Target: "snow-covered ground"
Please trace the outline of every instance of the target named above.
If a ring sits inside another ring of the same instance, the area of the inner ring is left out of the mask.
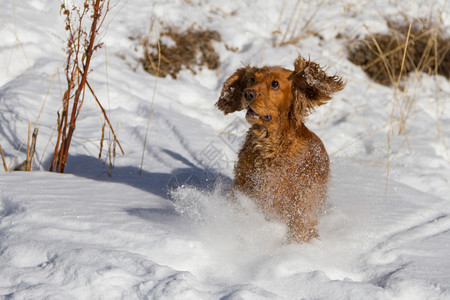
[[[64,87],[64,27],[59,2],[52,0],[0,0],[0,142],[10,168],[25,160],[28,122],[36,123],[39,130],[34,167],[35,172],[0,172],[0,298],[15,299],[450,299],[450,85],[447,78],[413,74],[394,100],[394,89],[373,83],[361,69],[347,61],[346,45],[350,38],[370,32],[386,32],[386,16],[426,17],[433,13],[449,26],[449,2],[444,0],[389,1],[299,1],[300,27],[308,23],[308,29],[319,34],[307,34],[297,46],[274,47],[285,32],[296,1],[213,1],[121,0],[111,11],[103,47],[94,55],[90,82],[109,114],[126,154],[116,156],[113,169],[109,170],[106,149],[98,160],[102,118],[95,101],[87,97],[78,121],[65,174],[46,173],[55,140],[54,129]],[[319,225],[320,238],[308,244],[285,244],[283,225],[267,221],[248,199],[240,197],[240,205],[229,203],[226,197],[239,144],[248,126],[241,113],[224,117],[214,106],[224,80],[243,64],[261,65],[274,64],[290,68],[300,52],[346,78],[347,87],[310,117],[307,125],[321,137],[331,157],[332,171],[328,206]],[[219,70],[182,71],[177,80],[154,77],[143,71],[138,62],[141,49],[134,37],[148,32],[153,19],[157,28],[162,23],[187,28],[192,25],[219,31],[224,42],[214,43],[222,61]],[[406,120],[406,133],[398,135],[398,103],[414,101],[412,112]],[[139,173],[148,117],[151,113],[142,174]]]

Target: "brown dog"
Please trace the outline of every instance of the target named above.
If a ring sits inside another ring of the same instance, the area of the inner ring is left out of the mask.
[[[267,216],[279,218],[288,225],[290,239],[297,242],[307,241],[318,236],[315,229],[318,222],[318,216],[325,204],[329,171],[329,157],[320,139],[304,125],[305,117],[316,107],[331,99],[332,94],[342,89],[345,85],[340,77],[327,75],[318,64],[299,56],[294,63],[295,70],[291,71],[280,67],[250,67],[240,68],[224,83],[221,94],[216,106],[226,114],[247,109],[246,120],[252,125],[247,133],[244,144],[239,153],[235,171],[234,188],[253,198]]]

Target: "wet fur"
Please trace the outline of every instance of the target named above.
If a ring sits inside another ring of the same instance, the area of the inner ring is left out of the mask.
[[[280,219],[288,225],[290,241],[304,242],[318,236],[315,228],[318,222],[318,216],[325,205],[329,172],[329,158],[324,146],[320,139],[304,125],[305,118],[315,107],[323,104],[330,100],[333,93],[343,89],[344,83],[339,76],[330,76],[316,63],[299,56],[294,63],[294,71],[279,67],[247,67],[239,69],[225,81],[216,106],[226,114],[245,109],[249,110],[246,117],[251,126],[246,135],[244,144],[239,153],[235,169],[234,189],[242,192],[254,200],[267,216]]]

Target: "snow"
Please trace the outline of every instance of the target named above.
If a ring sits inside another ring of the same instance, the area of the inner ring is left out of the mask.
[[[3,1],[0,19],[0,141],[10,168],[25,160],[28,121],[39,128],[33,172],[0,172],[0,298],[11,299],[450,299],[450,155],[450,84],[446,78],[414,74],[407,79],[404,90],[394,97],[394,89],[376,84],[346,59],[345,38],[335,38],[339,32],[345,37],[366,35],[365,24],[373,32],[387,31],[384,16],[422,17],[437,12],[447,28],[450,22],[448,1],[331,1],[303,3],[300,8],[302,26],[321,4],[309,28],[321,34],[306,36],[299,44],[274,47],[281,39],[295,5],[286,1],[262,1],[258,8],[250,1],[152,1],[136,0],[120,1],[111,11],[107,30],[101,34],[106,45],[95,54],[89,80],[108,113],[126,154],[115,157],[114,168],[110,171],[105,148],[101,159],[97,159],[103,119],[93,99],[87,97],[78,121],[65,174],[47,173],[55,138],[54,129],[64,87],[64,27],[59,4],[49,0]],[[328,205],[319,225],[320,238],[308,244],[285,244],[285,226],[273,221],[267,221],[249,199],[239,194],[235,203],[227,199],[238,149],[247,128],[243,112],[224,116],[214,106],[224,80],[243,64],[278,65],[290,68],[299,53],[328,68],[328,72],[342,75],[347,82],[346,88],[309,117],[307,125],[322,139],[330,155],[332,175]],[[152,19],[160,26],[175,24],[182,29],[193,25],[218,31],[229,48],[239,49],[235,52],[227,50],[223,42],[214,44],[221,57],[221,67],[216,71],[200,69],[194,77],[189,71],[181,71],[177,80],[153,77],[143,71],[138,62],[140,48],[134,37],[148,32]],[[401,117],[400,107],[409,100],[415,102],[405,124],[406,134],[397,134],[401,124],[390,119]],[[139,173],[148,116],[150,120],[142,173]]]

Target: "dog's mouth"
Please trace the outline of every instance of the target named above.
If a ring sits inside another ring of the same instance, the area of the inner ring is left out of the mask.
[[[246,118],[249,119],[260,119],[266,122],[270,122],[272,120],[272,116],[271,115],[261,116],[254,111],[251,107],[249,107],[246,114]]]

